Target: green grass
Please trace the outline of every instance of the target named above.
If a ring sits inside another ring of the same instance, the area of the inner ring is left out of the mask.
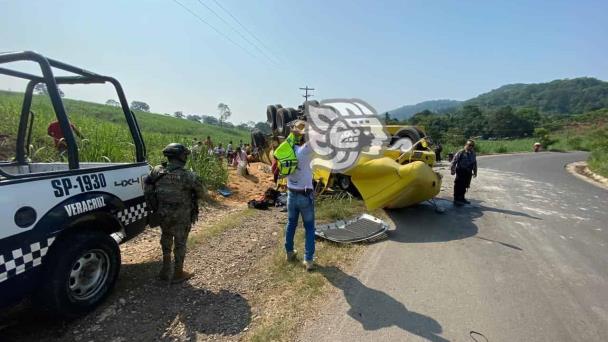
[[[188,248],[191,248],[203,242],[203,241],[219,235],[223,232],[238,225],[242,223],[246,220],[252,217],[256,214],[256,210],[247,208],[233,215],[229,215],[225,216],[222,220],[214,224],[209,226],[205,226],[202,230],[189,236],[187,244]]]
[[[285,253],[283,246],[284,238],[281,233],[278,238],[277,248],[269,258],[267,272],[273,284],[273,309],[268,311],[268,315],[264,316],[247,339],[253,341],[291,341],[301,318],[314,313],[330,284],[325,275],[321,271],[306,272],[301,262],[303,258],[304,234],[302,227],[297,227],[295,239],[295,246],[298,251],[298,262],[286,262]],[[323,240],[316,240],[315,264],[319,266],[334,266],[345,270],[352,264],[365,248],[364,244],[338,244]],[[316,201],[316,222],[332,221],[342,219],[347,219],[357,216],[366,211],[363,202],[359,200],[338,200],[329,198]],[[377,210],[371,213],[384,219],[386,214],[381,210]]]
[[[581,130],[580,129],[574,130],[567,129],[559,133],[562,138],[556,147],[565,150],[576,150],[591,151],[587,161],[589,169],[605,177],[608,177],[608,126],[595,126],[595,127]]]
[[[128,162],[134,160],[134,145],[121,109],[101,104],[67,99],[63,99],[65,107],[70,119],[86,138],[78,140],[79,156],[81,161],[96,162]],[[157,164],[164,160],[161,150],[170,142],[180,142],[190,146],[194,138],[203,139],[209,135],[215,143],[221,142],[225,144],[230,140],[237,142],[241,139],[245,141],[250,141],[249,132],[239,129],[234,129],[198,123],[191,121],[151,113],[135,112],[147,149],[147,159],[152,164]],[[35,117],[30,153],[30,158],[35,162],[44,162],[57,161],[61,159],[55,151],[52,140],[47,134],[46,129],[49,123],[55,120],[55,114],[47,96],[34,96],[32,106]],[[23,94],[14,92],[0,91],[0,134],[9,135],[0,146],[0,159],[5,160],[14,157],[15,136],[17,131]],[[227,181],[227,172],[224,167],[211,158],[203,158],[195,163],[191,163],[191,167],[200,174],[205,182],[212,187],[216,187]]]
[[[536,141],[532,138],[523,138],[525,139],[502,140],[476,140],[475,149],[478,155],[491,154],[513,153],[520,152],[531,152],[533,145]],[[443,154],[447,156],[447,153],[455,153],[464,147],[460,146],[445,144],[443,146]]]
[[[608,177],[608,127],[601,125],[596,125],[581,129],[565,129],[551,134],[551,138],[558,141],[550,147],[549,151],[590,151],[590,155],[587,161],[590,169],[598,174]],[[531,152],[536,139],[532,138],[524,138],[526,139],[503,140],[487,141],[489,140],[476,140],[476,151],[478,155],[524,152]],[[443,153],[447,158],[447,153],[454,153],[463,147],[445,144]]]
[[[317,222],[327,222],[339,220],[350,219],[366,210],[364,203],[360,200],[355,199],[351,200],[345,199],[340,200],[330,199],[319,199],[315,204],[315,214]]]

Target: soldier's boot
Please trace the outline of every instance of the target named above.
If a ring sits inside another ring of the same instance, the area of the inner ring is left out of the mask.
[[[170,281],[171,263],[171,255],[169,254],[164,254],[163,257],[163,264],[158,276],[160,280],[166,281]]]
[[[183,270],[183,261],[181,260],[176,260],[175,265],[174,274],[172,279],[172,283],[175,284],[183,282],[193,277],[195,273],[188,272]]]

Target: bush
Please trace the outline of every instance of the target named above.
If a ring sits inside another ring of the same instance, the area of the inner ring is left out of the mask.
[[[556,139],[552,139],[549,134],[549,131],[545,128],[536,128],[534,131],[534,135],[535,137],[542,146],[544,149],[548,150],[550,146],[558,142],[558,140]]]
[[[188,165],[193,171],[197,173],[207,188],[217,189],[223,187],[228,182],[228,172],[225,159],[220,160],[214,156],[206,155],[200,155],[196,157],[189,158]]]
[[[508,151],[507,147],[503,145],[499,145],[497,149],[496,150],[497,153],[507,153]]]
[[[590,141],[591,153],[588,162],[590,169],[604,176],[608,177],[608,128],[601,128],[603,129],[598,129],[590,133],[588,137]]]
[[[568,149],[575,150],[579,150],[588,151],[589,149],[585,146],[584,145],[582,137],[578,136],[568,138],[566,142]]]

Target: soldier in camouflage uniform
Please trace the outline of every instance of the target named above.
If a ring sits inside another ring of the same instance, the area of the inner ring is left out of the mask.
[[[149,176],[155,183],[155,190],[162,234],[160,242],[163,254],[163,265],[159,275],[161,280],[169,280],[171,267],[171,248],[173,252],[175,261],[172,282],[176,283],[184,281],[192,277],[192,273],[183,270],[183,265],[186,252],[187,237],[198,213],[198,200],[204,198],[206,191],[196,174],[184,169],[187,157],[190,152],[183,144],[171,143],[163,150],[163,154],[168,158],[168,163],[164,163],[153,168]]]

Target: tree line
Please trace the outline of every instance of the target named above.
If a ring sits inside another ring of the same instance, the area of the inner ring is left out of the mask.
[[[250,131],[256,129],[268,134],[271,130],[270,126],[265,122],[257,122],[250,121],[236,125],[229,121],[232,111],[228,105],[224,103],[219,103],[217,107],[218,111],[218,117],[211,115],[185,114],[181,111],[175,111],[173,114],[165,113],[164,116],[172,116],[181,119],[189,120],[194,122],[230,128],[236,128]],[[146,103],[142,101],[132,101],[129,108],[134,111],[150,112],[150,106]],[[112,99],[108,99],[105,104],[110,106],[119,107],[120,103]]]
[[[435,113],[427,110],[417,113],[408,119],[400,122],[391,118],[389,113],[385,113],[384,121],[390,124],[401,124],[421,126],[433,140],[458,145],[462,144],[465,140],[470,138],[493,139],[512,139],[536,136],[535,129],[542,128],[553,130],[558,121],[554,116],[543,114],[533,108],[521,108],[515,109],[510,106],[505,106],[494,109],[484,109],[476,105],[465,105],[451,113]]]

